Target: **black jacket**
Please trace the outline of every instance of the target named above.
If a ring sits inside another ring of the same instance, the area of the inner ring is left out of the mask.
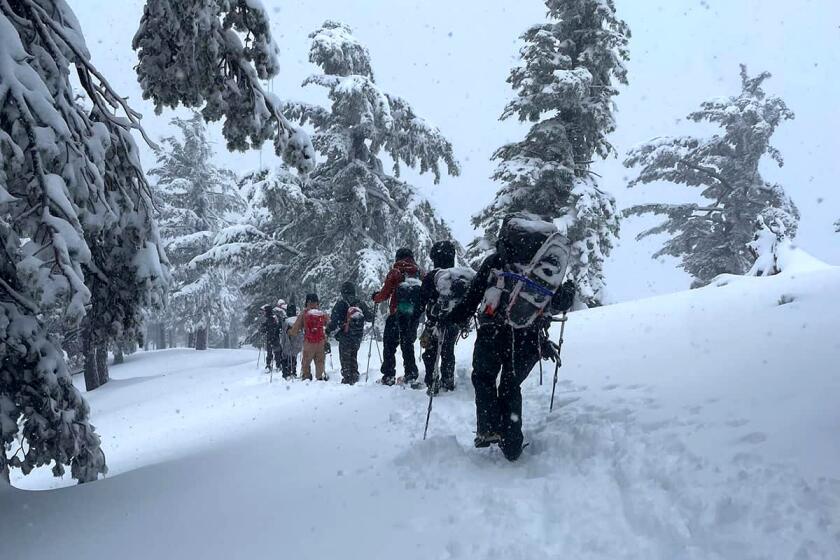
[[[483,300],[485,292],[491,285],[491,281],[494,277],[493,270],[504,270],[505,264],[501,256],[495,253],[485,259],[474,278],[464,299],[458,303],[447,317],[449,321],[456,323],[462,323],[469,320]],[[549,313],[553,315],[567,310],[573,305],[575,292],[573,286],[568,282],[557,290],[549,307]],[[504,317],[502,312],[507,306],[509,293],[503,292],[495,318]]]
[[[364,335],[364,328],[363,324],[345,333],[344,329],[348,311],[352,307],[356,307],[360,308],[366,322],[373,322],[373,314],[371,309],[368,305],[357,298],[353,298],[349,301],[343,298],[337,301],[332,310],[329,323],[326,330],[329,335],[335,334],[335,338],[339,340],[346,336],[355,339],[362,339]]]
[[[280,328],[281,330],[280,322],[274,314],[272,314],[264,317],[264,321],[261,328],[265,343],[267,348],[277,348],[280,344]]]

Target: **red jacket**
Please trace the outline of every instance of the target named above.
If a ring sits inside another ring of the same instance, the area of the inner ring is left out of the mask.
[[[402,282],[405,277],[417,277],[422,279],[422,274],[418,266],[412,258],[407,258],[399,261],[395,262],[385,279],[382,289],[373,296],[373,300],[377,305],[390,297],[390,305],[389,303],[390,314],[395,314],[397,307],[396,287]]]

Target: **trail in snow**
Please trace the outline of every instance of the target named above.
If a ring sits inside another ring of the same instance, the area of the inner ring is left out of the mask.
[[[169,351],[139,354],[113,370],[114,382],[90,395],[94,421],[103,437],[112,473],[99,483],[39,492],[17,490],[0,497],[0,542],[11,558],[269,558],[495,558],[509,560],[565,557],[579,559],[840,559],[840,456],[837,364],[840,359],[840,302],[829,296],[840,292],[840,272],[834,269],[796,277],[744,279],[733,284],[574,314],[569,324],[555,410],[548,414],[552,365],[545,364],[545,386],[538,385],[538,368],[524,384],[524,429],[530,444],[519,462],[508,463],[497,449],[473,450],[474,406],[469,378],[471,342],[458,344],[458,391],[436,398],[427,442],[421,439],[428,399],[422,391],[375,385],[340,386],[335,373],[329,383],[273,382],[257,370],[255,351]],[[57,484],[47,473],[39,473],[14,481],[27,488],[49,488]]]

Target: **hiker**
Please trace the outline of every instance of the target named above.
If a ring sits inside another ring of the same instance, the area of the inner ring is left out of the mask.
[[[301,368],[301,377],[305,380],[312,380],[311,365],[315,361],[316,379],[320,381],[327,381],[328,377],[325,374],[326,340],[325,328],[328,320],[326,313],[319,308],[319,299],[316,293],[311,293],[306,296],[304,310],[297,318],[289,332],[290,337],[298,336],[302,332],[304,337],[303,352]]]
[[[389,314],[386,320],[383,335],[383,362],[381,368],[381,383],[385,385],[394,385],[396,372],[396,349],[400,347],[404,366],[404,382],[415,388],[420,388],[417,384],[418,372],[414,354],[414,342],[416,341],[419,318],[422,311],[420,303],[421,272],[410,249],[401,247],[396,253],[394,265],[386,277],[382,289],[372,295],[373,302],[379,304],[389,299]]]
[[[283,354],[281,366],[284,379],[290,380],[295,378],[297,374],[297,362],[298,356],[302,351],[304,343],[304,333],[300,332],[295,336],[291,336],[290,332],[297,318],[297,307],[293,304],[288,304],[286,310],[287,316],[281,330],[280,338],[283,349]]]
[[[425,368],[425,383],[430,393],[438,394],[439,390],[455,391],[455,358],[454,351],[462,326],[448,321],[446,314],[453,307],[449,304],[459,297],[464,296],[474,275],[470,269],[455,269],[456,246],[449,240],[435,242],[430,251],[430,255],[434,268],[423,279],[421,289],[421,306],[426,314],[426,322],[419,343],[424,349],[422,357]],[[435,380],[435,368],[440,347],[440,379]]]
[[[342,383],[352,385],[359,381],[359,371],[357,357],[363,338],[365,322],[373,322],[373,314],[369,306],[361,301],[356,295],[355,285],[349,281],[343,283],[340,290],[340,298],[333,307],[329,323],[327,327],[327,336],[334,336],[338,342],[341,367]]]
[[[523,445],[521,384],[527,377],[541,356],[558,359],[540,333],[545,329],[547,316],[567,311],[573,303],[575,292],[574,284],[568,281],[560,287],[569,253],[567,247],[562,268],[559,264],[552,278],[557,284],[556,291],[549,292],[545,307],[514,328],[511,322],[510,297],[516,282],[510,274],[524,275],[534,260],[538,259],[544,245],[548,243],[556,229],[553,224],[528,213],[519,213],[506,216],[500,228],[495,252],[485,259],[471,284],[464,300],[455,306],[448,319],[456,323],[468,320],[479,310],[477,337],[474,348],[472,381],[475,389],[477,428],[474,444],[478,448],[498,444],[508,460],[515,461],[521,454]]]
[[[280,323],[274,311],[273,306],[268,304],[261,307],[264,314],[263,322],[260,329],[266,352],[266,363],[265,368],[266,372],[270,372],[274,366],[280,367]]]

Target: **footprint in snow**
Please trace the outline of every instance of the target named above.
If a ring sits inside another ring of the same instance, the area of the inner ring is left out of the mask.
[[[609,384],[602,387],[602,390],[609,391],[613,390],[619,387],[619,385],[617,384]]]
[[[749,420],[742,418],[738,418],[740,419],[735,419],[727,421],[725,424],[730,427],[735,428],[741,427],[749,423]]]
[[[757,444],[765,442],[767,438],[766,434],[759,432],[752,432],[738,439],[735,443],[744,444]]]

